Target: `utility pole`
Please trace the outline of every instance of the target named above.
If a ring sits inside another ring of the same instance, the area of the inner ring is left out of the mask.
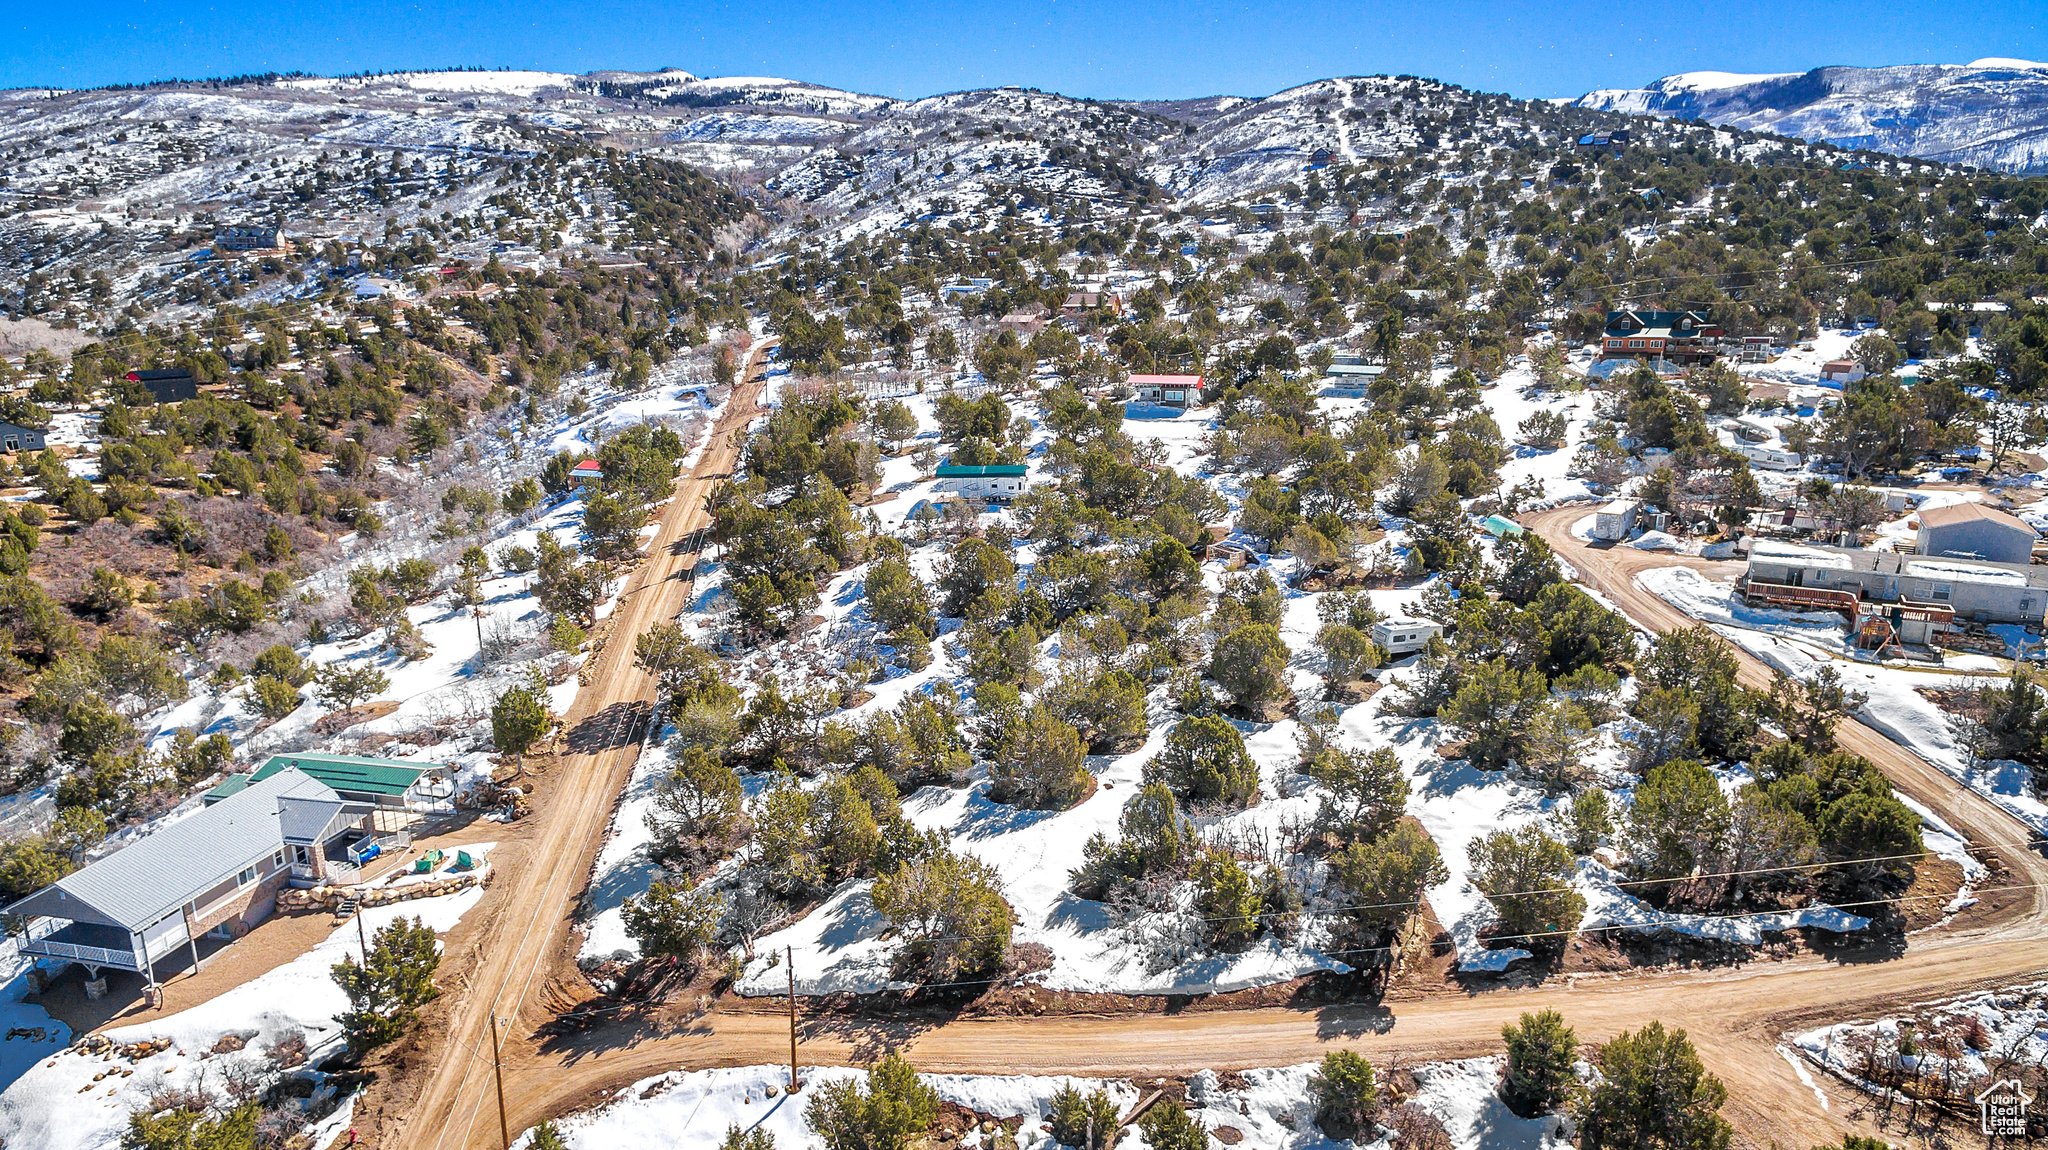
[[[359,934],[359,943],[361,947],[363,968],[367,971],[367,950],[366,929],[363,922],[361,905],[359,902],[355,916]]]
[[[502,1144],[505,1150],[509,1150],[510,1142],[504,1099],[498,1030],[498,1021],[494,1010],[491,1015],[491,1026],[493,1050],[493,1058],[498,1114],[500,1120]]]
[[[800,1089],[798,1074],[798,1056],[797,1011],[794,989],[794,974],[793,945],[787,949],[788,981],[789,990],[788,1007],[790,1038],[790,1077],[789,1090],[793,1093]]]

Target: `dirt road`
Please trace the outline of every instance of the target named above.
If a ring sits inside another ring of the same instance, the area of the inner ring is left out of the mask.
[[[1973,929],[1916,934],[1905,949],[1697,970],[1659,970],[1564,979],[1533,988],[1378,1005],[1141,1015],[877,1020],[813,1014],[802,1025],[804,1063],[844,1065],[899,1047],[923,1068],[941,1072],[1074,1073],[1139,1077],[1306,1062],[1337,1046],[1359,1049],[1384,1064],[1497,1052],[1500,1028],[1528,1010],[1555,1008],[1591,1043],[1655,1019],[1687,1030],[1708,1064],[1730,1087],[1727,1113],[1747,1146],[1836,1143],[1845,1129],[1873,1133],[1853,1095],[1819,1073],[1803,1083],[1776,1044],[1784,1032],[2031,977],[2048,970],[2048,932],[2042,931],[2048,863],[2008,843],[2026,836],[2005,814],[1862,724],[1843,724],[1841,742],[1875,761],[1905,790],[1998,854],[2006,869],[1998,881],[2020,888],[2026,911]],[[378,1145],[473,1150],[499,1145],[488,1049],[488,1006],[519,1017],[505,1048],[505,1098],[512,1132],[596,1100],[637,1079],[681,1068],[778,1062],[787,1056],[787,1022],[780,1014],[739,1004],[681,1019],[655,1010],[562,1038],[535,1034],[536,1002],[551,971],[568,973],[568,915],[632,753],[605,746],[562,765],[585,782],[558,784],[533,867],[510,878],[510,902],[492,911],[490,957],[453,992],[465,995],[440,1060],[407,1125],[379,1137]],[[1632,583],[1633,570],[1673,559],[1587,548],[1568,535],[1582,508],[1533,517],[1532,523],[1589,582],[1645,626],[1657,631],[1692,622]],[[618,663],[578,704],[582,722],[606,732],[607,715],[652,696],[630,661],[630,642],[613,637]],[[682,537],[693,512],[667,523],[645,578],[662,587],[664,543]],[[620,608],[635,627],[662,617],[658,590]],[[1752,685],[1768,684],[1769,670],[1745,656],[1742,675]]]
[[[458,972],[461,983],[443,990],[454,1001],[428,1077],[414,1100],[372,1097],[375,1146],[442,1149],[499,1144],[490,1052],[491,1016],[497,1014],[501,1035],[527,1036],[548,1013],[538,1008],[553,976],[573,973],[573,915],[613,807],[635,762],[655,693],[652,678],[633,663],[634,636],[688,607],[697,555],[687,544],[709,521],[705,500],[735,465],[745,426],[756,416],[768,342],[753,350],[697,464],[678,482],[643,563],[633,572],[609,620],[604,641],[585,671],[586,683],[561,723],[565,745],[537,799],[538,830],[510,865],[502,863],[487,899],[472,912],[483,922],[465,953],[473,960]]]

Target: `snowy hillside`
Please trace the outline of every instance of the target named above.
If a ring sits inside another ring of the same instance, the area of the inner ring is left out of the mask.
[[[1642,88],[1594,91],[1576,102],[1579,107],[1641,115],[1704,120],[1717,124],[1872,150],[2022,173],[2048,173],[2048,64],[1990,57],[1964,65],[1910,65],[1878,68],[1822,67],[1803,73],[1748,75],[1719,72],[1692,72],[1658,79]]]

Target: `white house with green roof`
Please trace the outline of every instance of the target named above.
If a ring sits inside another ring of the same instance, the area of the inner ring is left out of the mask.
[[[962,498],[1006,502],[1020,497],[1029,490],[1028,468],[1022,464],[956,465],[950,463],[937,467],[934,493],[956,495]]]
[[[205,797],[210,804],[288,769],[298,770],[334,789],[343,799],[379,808],[379,814],[396,813],[407,816],[447,808],[454,794],[453,768],[450,764],[322,753],[291,753],[274,755],[253,773],[231,775]]]

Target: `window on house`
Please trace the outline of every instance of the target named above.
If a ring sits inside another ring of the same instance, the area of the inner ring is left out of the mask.
[[[273,860],[273,869],[285,866],[285,853],[283,849],[280,849],[274,853]]]
[[[294,862],[301,865],[308,865],[311,861],[310,852],[306,846],[300,845],[294,845],[291,849]]]
[[[257,870],[253,865],[241,871],[237,878],[238,884],[245,886],[255,882],[257,878]]]
[[[1945,583],[1931,584],[1929,591],[1929,600],[1937,602],[1947,602],[1951,600],[1952,592],[1952,585]]]
[[[1629,348],[1636,349],[1644,347],[1644,341],[1640,340],[1630,340],[1628,343]]]

